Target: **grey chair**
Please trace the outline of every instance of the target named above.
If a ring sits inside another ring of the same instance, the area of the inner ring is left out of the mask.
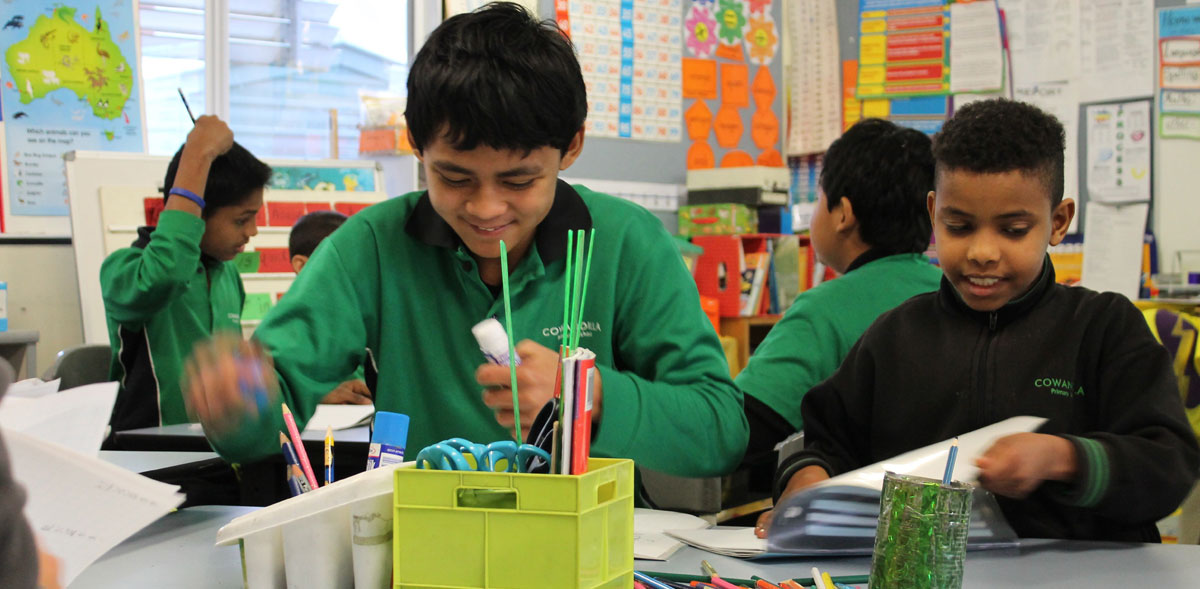
[[[58,353],[52,366],[41,378],[46,381],[61,378],[59,390],[63,390],[94,383],[109,381],[109,367],[111,359],[111,347],[107,344],[83,344],[62,350]]]

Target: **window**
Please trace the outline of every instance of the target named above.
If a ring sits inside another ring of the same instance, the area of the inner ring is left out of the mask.
[[[239,142],[261,158],[332,158],[330,110],[337,110],[338,158],[357,158],[360,92],[404,94],[407,71],[408,4],[391,0],[240,0],[228,3],[228,87],[208,91],[228,93],[228,121]],[[150,153],[173,153],[183,141],[190,126],[175,89],[182,86],[195,113],[204,112],[205,82],[205,0],[161,0],[141,3],[143,58],[146,83],[147,124],[151,132]]]

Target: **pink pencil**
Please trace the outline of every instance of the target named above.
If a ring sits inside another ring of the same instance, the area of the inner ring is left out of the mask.
[[[293,416],[285,402],[282,406],[282,412],[284,420],[295,450],[297,454],[305,477],[308,481],[311,488],[315,489],[318,487],[316,479]]]

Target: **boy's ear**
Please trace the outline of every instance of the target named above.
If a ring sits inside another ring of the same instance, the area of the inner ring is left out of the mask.
[[[1069,198],[1064,198],[1052,212],[1051,217],[1051,224],[1052,232],[1050,236],[1049,245],[1057,245],[1062,241],[1070,227],[1071,222],[1074,217],[1076,205],[1074,200]]]
[[[290,262],[294,272],[298,274],[308,261],[309,257],[301,254],[297,254],[291,257]]]
[[[843,195],[832,213],[836,222],[835,226],[836,232],[843,233],[854,230],[857,225],[857,220],[851,200]]]
[[[927,195],[927,209],[929,217],[931,224],[933,224],[935,215],[936,191],[930,190]]]
[[[410,129],[406,128],[406,132],[407,140],[410,146],[412,146],[414,156],[419,160],[423,162],[423,155],[421,150],[417,149],[415,145],[414,139]]]
[[[580,128],[569,144],[566,151],[561,158],[559,170],[565,170],[575,162],[582,150],[584,142],[584,129]]]

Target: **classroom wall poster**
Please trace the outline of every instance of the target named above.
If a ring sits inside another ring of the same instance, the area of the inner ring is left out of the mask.
[[[1149,96],[1153,94],[1154,57],[1153,46],[1146,41],[1152,37],[1154,26],[1154,0],[1088,0],[1081,3],[1079,16],[1080,74],[1079,98],[1083,102],[1104,102],[1133,97]]]
[[[836,9],[835,0],[815,0],[811,2],[796,2],[787,6],[785,16],[790,45],[790,61],[788,67],[790,124],[788,129],[787,154],[791,156],[821,153],[841,134],[843,125],[841,104],[842,94],[838,78],[838,47]]]
[[[1004,61],[999,13],[994,1],[965,3],[957,2],[950,6],[950,34],[953,41],[950,46],[950,88],[952,92],[989,92],[1001,89],[1003,85]]]
[[[1089,200],[1108,204],[1149,201],[1151,197],[1151,126],[1150,119],[1151,101],[1147,99],[1113,104],[1091,105],[1086,108],[1087,136],[1087,184]]]
[[[779,148],[783,123],[773,107],[780,90],[770,67],[779,53],[780,35],[772,9],[777,5],[770,0],[694,0],[684,12],[684,38],[685,54],[682,60],[682,97],[687,102],[683,117],[691,144],[687,152],[686,165],[688,170],[721,167],[764,166],[783,167],[785,163]],[[748,136],[754,150],[747,150],[743,142]]]
[[[944,0],[859,0],[859,61],[857,95],[860,99],[911,96],[944,95],[950,90],[949,50],[949,4]]]
[[[626,138],[674,142],[682,139],[682,102],[683,0],[616,0],[608,2],[595,2],[579,0],[557,0],[555,5],[556,17],[561,27],[568,32],[578,51],[588,96],[589,110],[584,129],[589,136]]]
[[[143,120],[139,87],[136,16],[132,0],[99,3],[72,0],[50,3],[33,0],[10,0],[6,3],[0,39],[0,103],[7,116],[5,128],[9,208],[11,215],[64,216],[69,215],[62,156],[71,150],[144,151]]]
[[[1158,77],[1159,129],[1162,137],[1200,140],[1200,6],[1160,10],[1158,24],[1158,46],[1159,66]]]

